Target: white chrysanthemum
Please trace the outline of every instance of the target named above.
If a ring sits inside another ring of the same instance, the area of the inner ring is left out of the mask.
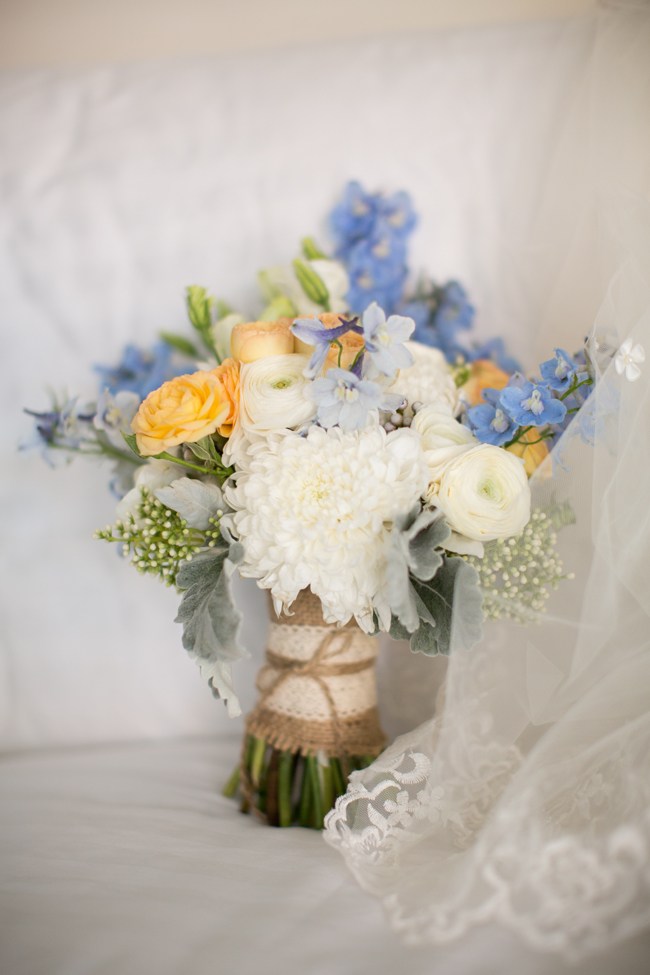
[[[439,409],[455,415],[459,406],[459,392],[455,384],[451,370],[442,352],[438,349],[425,346],[417,342],[406,342],[406,348],[411,352],[414,361],[411,366],[401,369],[391,387],[391,392],[399,392],[406,396],[411,403],[418,402],[427,405],[434,405]]]
[[[246,466],[225,489],[226,499],[235,512],[230,518],[231,527],[243,544],[245,554],[240,574],[257,579],[261,587],[270,589],[277,606],[289,607],[301,589],[309,587],[321,599],[325,621],[345,623],[353,616],[365,631],[373,629],[373,599],[384,575],[387,534],[396,515],[410,510],[426,489],[429,476],[418,436],[406,428],[388,434],[378,426],[352,432],[312,427],[305,436],[283,433],[269,436],[264,443],[253,444],[244,457]]]

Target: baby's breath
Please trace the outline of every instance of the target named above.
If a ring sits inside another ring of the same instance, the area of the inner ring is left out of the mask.
[[[561,579],[573,577],[565,574],[563,564],[556,550],[557,538],[554,518],[540,510],[534,510],[524,531],[518,537],[497,540],[486,545],[483,558],[469,557],[468,561],[478,570],[484,597],[483,608],[485,615],[492,619],[512,619],[520,623],[539,622],[551,591],[557,588]]]

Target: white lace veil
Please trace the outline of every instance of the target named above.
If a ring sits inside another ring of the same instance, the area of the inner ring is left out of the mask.
[[[598,13],[588,70],[579,89],[567,93],[566,120],[531,227],[515,238],[516,215],[505,211],[501,272],[512,283],[527,287],[529,368],[548,356],[556,343],[574,351],[587,333],[602,374],[597,389],[534,479],[536,503],[570,502],[577,523],[561,531],[558,544],[567,570],[576,574],[553,594],[540,625],[487,622],[481,644],[467,652],[457,635],[449,662],[443,707],[437,717],[398,739],[370,768],[358,774],[328,820],[326,838],[340,849],[362,886],[382,898],[394,926],[411,942],[447,942],[479,922],[496,921],[516,931],[530,944],[577,960],[636,931],[650,921],[650,361],[636,383],[618,374],[607,351],[630,338],[650,352],[650,13],[647,3],[604,5]],[[596,446],[585,445],[581,434],[590,423],[596,428]]]

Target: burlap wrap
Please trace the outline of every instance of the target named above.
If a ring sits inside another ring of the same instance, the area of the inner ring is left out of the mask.
[[[277,618],[273,611],[265,662],[256,681],[261,698],[246,720],[247,732],[282,750],[312,754],[320,751],[332,756],[377,754],[384,744],[377,708],[375,663],[377,654],[376,639],[363,633],[353,621],[342,628],[323,622],[320,600],[308,592],[302,592],[292,607],[293,615]]]

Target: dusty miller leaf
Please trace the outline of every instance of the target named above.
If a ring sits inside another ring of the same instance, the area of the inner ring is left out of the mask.
[[[385,589],[387,601],[392,616],[391,635],[395,624],[399,622],[399,632],[405,631],[408,636],[419,628],[421,618],[431,623],[431,617],[414,587],[414,580],[431,580],[444,562],[440,547],[449,535],[449,529],[441,513],[432,510],[420,511],[416,509],[400,522],[396,522],[391,532],[390,549],[387,559],[386,582]]]
[[[224,545],[198,554],[181,568],[176,579],[179,588],[184,590],[176,620],[183,625],[183,645],[192,659],[198,664],[201,673],[217,695],[224,700],[230,717],[236,717],[242,712],[232,684],[232,663],[248,655],[239,642],[241,616],[232,599],[230,579],[242,554],[239,544],[228,548]]]
[[[421,618],[420,627],[411,635],[411,650],[429,655],[449,654],[453,629],[454,640],[468,649],[480,640],[482,625],[482,595],[477,571],[462,558],[445,558],[443,565],[431,581],[414,581],[413,586],[435,625]]]
[[[205,530],[210,526],[209,518],[216,518],[218,511],[224,511],[225,505],[222,492],[218,485],[212,482],[207,482],[187,477],[181,477],[170,484],[154,491],[155,496],[167,507],[178,513],[187,523],[189,527]]]

